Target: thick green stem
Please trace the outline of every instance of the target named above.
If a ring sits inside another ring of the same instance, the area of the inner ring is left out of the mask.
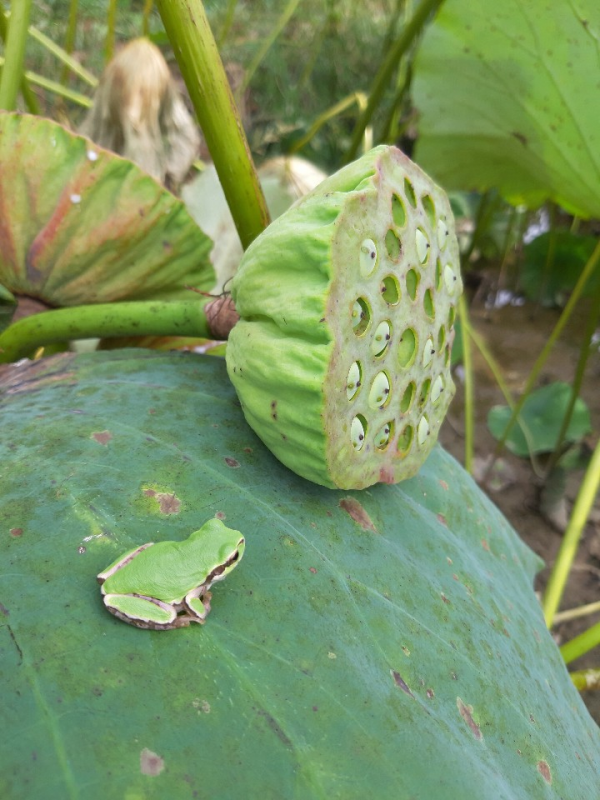
[[[11,7],[11,17],[6,39],[5,54],[5,62],[0,79],[0,109],[9,110],[15,110],[17,97],[23,74],[23,68],[31,4],[31,0],[13,0]]]
[[[543,607],[545,619],[548,627],[552,626],[555,614],[559,607],[563,593],[581,536],[600,485],[600,440],[596,447],[589,465],[572,511],[571,517],[556,560],[553,567],[543,600]]]
[[[356,157],[364,133],[372,118],[391,79],[393,73],[400,61],[415,39],[421,32],[430,15],[436,12],[444,0],[421,0],[414,14],[390,49],[379,70],[372,87],[367,107],[356,123],[352,138],[345,160],[347,164]]]
[[[22,96],[28,111],[32,114],[40,115],[41,112],[37,97],[30,86],[25,73],[21,80],[20,89]],[[5,45],[6,41],[8,27],[6,18],[2,9],[0,7],[0,39]],[[4,64],[4,59],[1,60],[0,66]]]
[[[84,306],[54,310],[27,317],[12,325],[0,335],[0,363],[8,363],[30,355],[38,348],[52,343],[91,338],[104,338],[122,336],[187,336],[212,338],[203,308],[211,298],[200,297],[192,300],[167,301],[125,302]]]
[[[243,246],[245,249],[269,223],[269,214],[230,87],[202,3],[198,0],[157,0],[157,5],[191,98]]]
[[[583,633],[561,646],[560,651],[566,664],[568,664],[585,654],[600,644],[600,623],[597,623]]]

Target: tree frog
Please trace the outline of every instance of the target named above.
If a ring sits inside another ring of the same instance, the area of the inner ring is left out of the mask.
[[[210,610],[211,584],[224,579],[241,560],[245,547],[245,540],[238,531],[227,528],[219,519],[213,518],[182,542],[165,541],[156,544],[148,543],[127,552],[97,576],[106,608],[121,620],[137,627],[158,630],[165,630],[187,626],[192,622],[203,624]]]

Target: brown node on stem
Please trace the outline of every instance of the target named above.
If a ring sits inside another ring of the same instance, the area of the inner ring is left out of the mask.
[[[240,318],[237,312],[233,301],[230,294],[222,295],[211,301],[206,305],[204,310],[211,334],[216,340],[226,340],[233,328]]]
[[[166,62],[159,49],[147,39],[139,38],[128,43],[106,67],[95,95],[93,105],[79,131],[98,144],[137,163],[140,167],[171,189],[177,189],[184,179],[198,154],[200,139],[198,130],[184,103]]]

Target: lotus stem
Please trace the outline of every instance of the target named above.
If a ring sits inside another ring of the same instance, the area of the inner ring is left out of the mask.
[[[124,302],[83,306],[53,310],[30,316],[13,324],[0,335],[0,363],[9,363],[28,356],[37,349],[52,343],[82,339],[130,336],[191,336],[201,338],[213,338],[204,308],[212,298],[201,297],[193,300],[168,301]]]
[[[561,646],[560,651],[566,664],[568,664],[582,656],[600,644],[600,623],[597,623],[583,633]]]
[[[356,157],[363,135],[372,118],[391,79],[393,73],[402,58],[422,30],[430,15],[436,12],[444,0],[421,0],[415,12],[412,17],[403,29],[399,37],[390,49],[377,74],[372,87],[367,107],[356,123],[351,142],[345,158],[345,163],[349,163]]]
[[[191,98],[243,246],[245,249],[269,223],[269,215],[236,106],[203,5],[201,0],[157,0],[157,5]]]
[[[12,12],[6,38],[5,55],[5,61],[0,79],[0,109],[9,110],[15,110],[17,98],[23,75],[23,68],[31,4],[31,0],[19,0],[12,3]]]
[[[556,560],[553,567],[543,600],[544,615],[547,626],[551,627],[554,621],[555,614],[558,609],[581,536],[600,485],[600,440],[596,446],[572,511],[571,517]],[[600,623],[589,630],[597,629],[600,636]]]

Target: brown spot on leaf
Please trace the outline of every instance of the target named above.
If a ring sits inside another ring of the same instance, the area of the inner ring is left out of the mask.
[[[489,544],[485,538],[484,537],[481,541],[481,546],[482,544],[483,549],[489,552],[490,550]]]
[[[457,697],[457,707],[461,716],[468,726],[476,739],[480,740],[484,738],[478,725],[473,718],[473,707],[464,703],[460,697]]]
[[[352,519],[356,522],[365,530],[370,530],[373,532],[377,532],[375,526],[367,513],[360,503],[354,498],[348,497],[341,500],[340,499],[339,506],[350,515]]]
[[[20,537],[23,533],[23,529],[21,528],[11,528],[9,532],[12,537],[16,538]]]
[[[253,449],[249,447],[245,447],[244,449],[243,447],[244,452],[250,454],[253,452]]]
[[[156,499],[158,503],[160,513],[167,515],[179,513],[181,508],[181,502],[175,493],[160,492],[150,488],[144,490],[143,494],[148,497],[152,497]]]
[[[181,506],[181,501],[177,498],[175,494],[168,494],[158,492],[155,496],[159,504],[160,512],[166,515],[175,514],[179,513]]]
[[[277,419],[277,410],[276,412],[277,406],[277,401],[273,400],[270,405],[271,409],[271,415],[272,419],[276,421]]]
[[[89,437],[101,445],[106,446],[113,437],[111,433],[107,430],[103,430],[105,431],[91,433],[93,434]]]
[[[426,694],[429,699],[433,699],[433,698],[435,695],[435,693],[433,689],[429,688],[426,690]]]
[[[437,516],[437,518],[440,523],[446,527],[447,527],[447,521],[444,515],[440,513],[438,513]]]
[[[441,594],[441,598],[444,603],[447,604],[451,604],[451,602],[446,595],[442,592]]]
[[[238,461],[234,459],[229,457],[225,457],[225,461],[228,466],[232,468],[238,468],[240,465]]]
[[[226,515],[225,513],[221,511],[217,511],[215,514],[215,518],[222,520],[224,520],[226,519]]]
[[[528,141],[527,137],[523,134],[519,132],[515,131],[514,131],[510,134],[515,138],[525,147],[527,146],[528,142]]]
[[[544,760],[540,760],[537,764],[537,769],[540,774],[548,785],[552,784],[552,777],[550,767],[548,763]]]
[[[449,487],[447,482],[443,480],[440,479],[439,482],[440,486],[445,490],[448,491]]]
[[[317,569],[313,567],[310,567],[309,570],[312,574],[316,574],[317,573]]]
[[[154,777],[159,775],[163,770],[165,765],[163,760],[160,756],[145,747],[140,754],[140,770],[142,774]]]
[[[408,695],[414,698],[414,696],[412,692],[406,683],[398,672],[394,670],[390,670],[391,674],[394,680],[394,683],[400,688]]]

